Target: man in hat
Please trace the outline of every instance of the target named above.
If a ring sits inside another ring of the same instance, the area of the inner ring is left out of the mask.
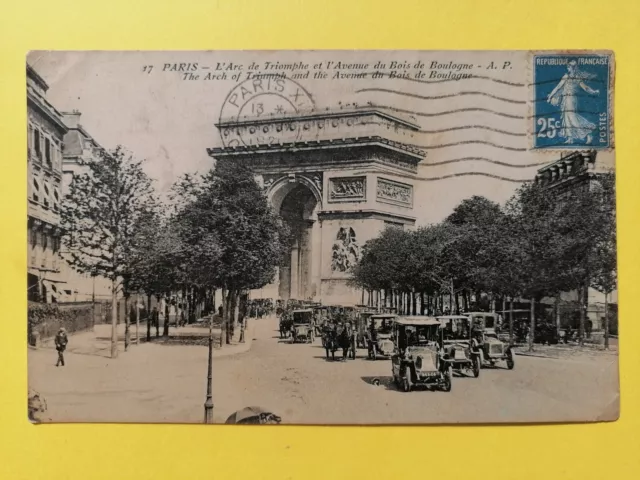
[[[58,352],[58,360],[55,367],[61,366],[59,365],[65,366],[64,356],[64,352],[68,343],[68,339],[65,328],[60,328],[54,340],[56,349]]]

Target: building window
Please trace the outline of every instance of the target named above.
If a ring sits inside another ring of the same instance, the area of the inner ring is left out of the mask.
[[[34,146],[36,157],[41,160],[42,159],[41,144],[41,135],[39,130],[35,128],[34,137]]]
[[[34,189],[32,197],[35,202],[39,202],[39,194],[38,196],[39,190],[39,185],[38,183],[34,178],[33,183]]]
[[[30,157],[32,151],[34,139],[33,140],[34,135],[34,131],[33,127],[30,123],[28,129],[28,153]]]
[[[60,201],[59,194],[57,190],[58,189],[54,190],[54,196],[53,208],[56,212],[58,210],[58,206]]]
[[[48,207],[50,202],[49,203],[50,196],[50,192],[45,182],[44,187],[44,189],[43,202],[46,207]]]
[[[45,157],[48,164],[51,165],[52,161],[51,156],[51,143],[49,139],[50,138],[45,138]]]

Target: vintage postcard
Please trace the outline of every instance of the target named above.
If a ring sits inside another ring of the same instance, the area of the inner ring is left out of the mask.
[[[26,66],[28,125],[28,327],[29,417],[34,422],[130,422],[264,424],[449,424],[614,421],[619,415],[613,51],[369,51],[29,52]]]

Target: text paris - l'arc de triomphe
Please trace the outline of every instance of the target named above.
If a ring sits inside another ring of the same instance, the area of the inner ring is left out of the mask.
[[[414,189],[418,163],[424,158],[424,153],[410,145],[410,138],[419,127],[413,123],[375,108],[318,112],[312,111],[277,117],[222,121],[216,125],[223,137],[231,132],[237,140],[224,147],[208,149],[209,155],[217,160],[242,162],[251,167],[274,208],[289,224],[294,234],[293,245],[273,284],[253,293],[252,297],[311,300],[328,305],[356,305],[362,302],[362,292],[348,285],[350,267],[359,259],[364,243],[388,227],[409,228],[415,224],[414,207]]]

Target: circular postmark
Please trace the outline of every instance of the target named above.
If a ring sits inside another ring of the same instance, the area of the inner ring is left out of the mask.
[[[222,142],[225,147],[249,146],[271,144],[281,141],[297,141],[305,127],[305,121],[297,120],[294,116],[302,111],[314,109],[315,105],[312,96],[298,83],[286,77],[265,75],[259,78],[248,79],[234,87],[227,95],[221,109],[219,119],[219,128]]]

